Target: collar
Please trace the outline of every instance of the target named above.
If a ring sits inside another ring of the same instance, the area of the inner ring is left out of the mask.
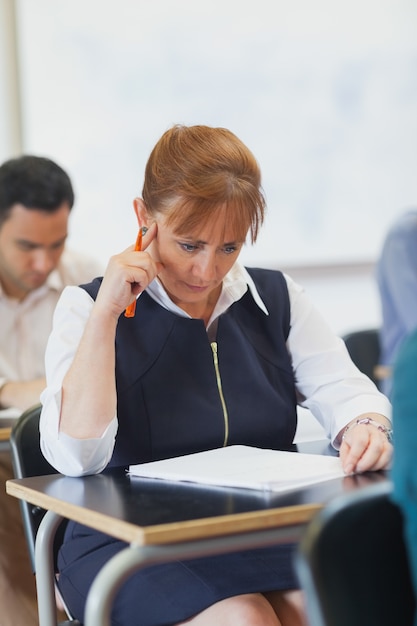
[[[251,277],[245,268],[240,263],[236,262],[225,277],[223,281],[222,290],[219,298],[214,310],[209,324],[223,313],[235,302],[241,299],[248,289],[249,289],[254,300],[258,307],[267,315],[269,315],[267,308],[261,298]],[[177,314],[183,317],[191,317],[184,311],[172,302],[159,279],[155,278],[145,291],[159,304],[168,310]]]

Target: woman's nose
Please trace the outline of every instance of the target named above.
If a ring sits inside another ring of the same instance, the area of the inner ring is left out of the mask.
[[[199,258],[194,267],[194,273],[200,278],[206,281],[212,280],[216,274],[216,262],[215,255],[207,254],[203,254]]]

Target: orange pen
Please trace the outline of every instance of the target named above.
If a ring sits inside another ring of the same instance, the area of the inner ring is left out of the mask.
[[[145,228],[140,228],[137,237],[134,250],[137,251],[141,251],[142,247],[142,237],[144,233],[145,232],[142,232],[148,230],[144,227]],[[135,299],[131,304],[126,307],[124,315],[129,318],[134,317],[136,308],[136,297]]]

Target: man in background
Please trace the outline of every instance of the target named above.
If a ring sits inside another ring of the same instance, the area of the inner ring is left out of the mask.
[[[385,366],[386,377],[381,381],[381,389],[386,395],[391,396],[391,379],[390,372],[395,362],[399,350],[404,341],[417,326],[417,209],[411,209],[401,214],[399,218],[393,222],[387,232],[377,264],[376,271],[376,278],[379,291],[382,313],[382,324],[380,332],[381,353],[380,364]]]
[[[64,287],[84,283],[103,273],[98,262],[67,249],[68,221],[74,202],[74,193],[70,178],[61,167],[49,159],[36,156],[23,156],[5,162],[0,167],[0,425],[2,417],[17,416],[26,409],[39,402],[39,396],[45,385],[44,370],[44,356],[46,345],[52,326],[52,318],[56,303]],[[13,476],[10,453],[6,448],[0,452],[0,600],[1,611],[0,626],[34,626],[38,624],[35,580],[30,565],[28,549],[25,541],[18,500],[6,495],[4,482]]]

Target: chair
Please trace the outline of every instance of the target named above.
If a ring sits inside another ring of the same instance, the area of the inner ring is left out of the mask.
[[[336,498],[316,515],[308,525],[299,545],[296,558],[296,564],[301,586],[305,590],[308,614],[311,626],[412,626],[415,607],[411,578],[402,531],[402,517],[400,511],[390,498],[392,487],[390,481],[371,485]]]
[[[346,334],[342,337],[345,343],[351,358],[360,371],[366,374],[379,388],[380,380],[376,373],[376,369],[378,365],[380,356],[380,347],[379,330],[375,328],[353,331]]]
[[[56,473],[55,469],[49,464],[41,452],[39,440],[39,424],[41,405],[37,404],[24,412],[13,426],[10,437],[10,448],[15,479]],[[45,513],[44,509],[33,505],[26,501],[19,500],[23,521],[23,525],[33,573],[36,574],[35,559],[35,541],[39,525]],[[59,626],[80,626],[79,622],[72,618],[68,610],[63,603],[69,621],[60,622]],[[63,522],[56,536],[56,543],[60,543],[65,526]],[[51,575],[55,578],[55,574],[51,571]]]

